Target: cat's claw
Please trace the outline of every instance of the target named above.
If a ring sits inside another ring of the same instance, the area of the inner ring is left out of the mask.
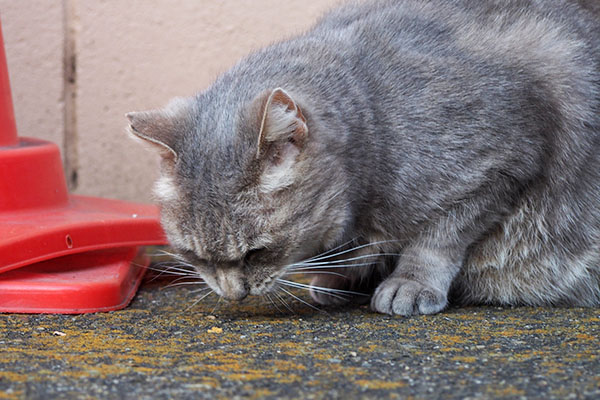
[[[418,314],[433,314],[441,311],[447,304],[447,295],[436,289],[417,282],[400,278],[392,277],[382,282],[376,290],[371,300],[371,308],[378,312],[387,314],[408,316]]]

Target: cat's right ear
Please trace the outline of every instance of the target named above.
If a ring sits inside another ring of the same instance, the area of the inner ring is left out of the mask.
[[[261,116],[257,147],[256,159],[262,161],[264,166],[260,180],[260,191],[265,192],[274,192],[285,188],[293,184],[297,177],[296,165],[298,157],[305,147],[308,137],[308,131],[307,120],[299,105],[288,92],[281,88],[276,88],[261,95],[257,100],[261,105]]]
[[[126,115],[130,123],[130,132],[137,137],[156,146],[159,150],[161,155],[164,159],[175,161],[178,156],[175,148],[178,131],[177,122],[172,114],[164,110],[151,110],[153,111],[131,112]]]
[[[267,152],[271,148],[275,147],[276,153],[286,153],[285,147],[292,147],[295,151],[299,151],[303,146],[308,135],[307,121],[300,107],[285,90],[280,87],[268,92],[268,97],[263,95],[262,116],[258,140],[257,153],[257,158],[259,158]],[[280,159],[281,154],[275,158]]]

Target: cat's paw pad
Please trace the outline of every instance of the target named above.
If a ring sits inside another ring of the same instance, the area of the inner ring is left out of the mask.
[[[346,304],[350,301],[349,297],[339,293],[333,292],[327,293],[327,289],[331,288],[336,289],[340,289],[340,287],[335,287],[342,283],[346,282],[341,282],[337,279],[332,279],[331,277],[317,276],[311,280],[310,287],[311,285],[310,292],[311,298],[318,304],[326,306],[337,306]]]
[[[380,284],[373,296],[371,302],[371,308],[380,313],[393,314],[407,316],[418,314],[433,314],[442,310],[447,305],[447,295],[436,289],[414,281],[397,278],[389,278]]]

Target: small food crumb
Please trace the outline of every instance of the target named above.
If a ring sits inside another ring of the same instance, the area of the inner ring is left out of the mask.
[[[59,331],[54,331],[52,334],[56,336],[66,336],[66,333]]]
[[[224,330],[218,327],[213,327],[207,330],[208,333],[222,333],[223,331]]]

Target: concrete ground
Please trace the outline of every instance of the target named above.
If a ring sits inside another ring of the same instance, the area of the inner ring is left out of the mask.
[[[566,308],[557,309],[531,308],[506,309],[494,307],[452,308],[438,315],[406,318],[377,315],[362,307],[316,311],[289,297],[285,299],[294,312],[278,310],[266,300],[256,299],[237,305],[219,301],[212,295],[195,305],[194,286],[166,288],[171,278],[146,281],[130,306],[118,312],[81,315],[0,315],[0,398],[52,399],[57,398],[191,399],[202,398],[299,398],[395,398],[486,399],[491,398],[600,399],[600,309]],[[308,293],[297,293],[307,299]]]

